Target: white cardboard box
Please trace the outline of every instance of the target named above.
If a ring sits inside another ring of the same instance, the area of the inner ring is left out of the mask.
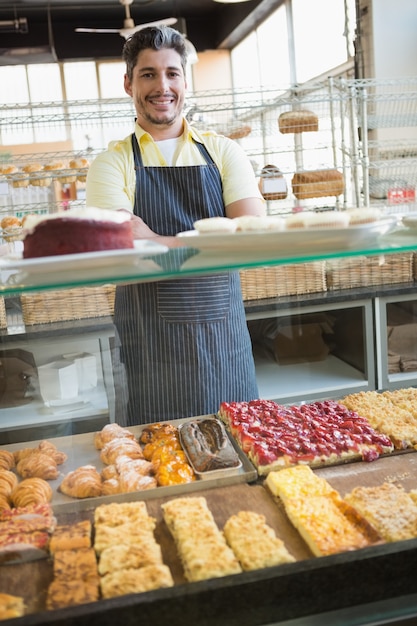
[[[61,360],[52,362],[38,367],[38,375],[40,392],[44,402],[49,402],[55,400],[70,400],[78,397],[79,391],[77,368],[76,363],[63,359]]]

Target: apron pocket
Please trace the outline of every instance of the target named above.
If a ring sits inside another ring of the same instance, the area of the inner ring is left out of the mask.
[[[159,282],[157,286],[158,313],[166,322],[181,323],[206,323],[223,321],[228,315],[230,308],[230,274],[219,274],[218,275]]]

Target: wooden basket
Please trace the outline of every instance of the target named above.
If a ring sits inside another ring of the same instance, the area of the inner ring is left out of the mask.
[[[43,292],[31,295],[21,294],[22,315],[25,325],[30,325],[63,321],[97,317],[112,316],[114,311],[114,305],[115,285],[97,287],[84,287],[57,291]]]
[[[326,273],[327,285],[329,290],[343,289],[374,285],[385,285],[405,282],[409,282],[413,280],[413,253],[400,253],[396,254],[379,255],[368,257],[360,257],[340,259],[327,262]]]
[[[246,301],[281,296],[294,295],[326,291],[325,268],[325,261],[316,261],[308,263],[270,267],[264,267],[247,270],[242,270],[240,274],[243,299]]]

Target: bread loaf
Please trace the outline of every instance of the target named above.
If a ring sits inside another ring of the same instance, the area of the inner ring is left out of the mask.
[[[262,168],[260,175],[259,188],[265,200],[274,200],[285,199],[287,196],[287,185],[286,181],[278,167],[271,165],[267,165]]]
[[[299,172],[295,173],[292,179],[292,187],[294,196],[299,200],[327,196],[337,196],[343,193],[344,189],[344,178],[342,173],[334,169],[329,170],[322,170]]]
[[[248,125],[241,125],[243,126],[236,127],[230,130],[227,134],[229,138],[234,140],[243,138],[247,136],[251,133],[252,128]]]
[[[307,110],[293,110],[281,114],[278,119],[279,130],[283,134],[293,133],[312,132],[318,131],[318,118],[316,114]]]

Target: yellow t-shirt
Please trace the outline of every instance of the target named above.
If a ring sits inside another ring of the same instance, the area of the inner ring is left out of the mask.
[[[238,200],[255,197],[262,199],[251,163],[242,148],[234,141],[210,131],[200,132],[193,128],[184,119],[184,131],[173,158],[173,166],[185,166],[206,164],[193,139],[203,143],[219,169],[223,186],[223,198],[225,206]],[[133,212],[136,180],[131,139],[131,135],[122,140],[110,142],[107,150],[97,156],[91,165],[87,176],[86,205],[109,209],[125,209]],[[167,166],[164,158],[156,143],[151,136],[136,123],[135,133],[142,152],[144,166]]]

